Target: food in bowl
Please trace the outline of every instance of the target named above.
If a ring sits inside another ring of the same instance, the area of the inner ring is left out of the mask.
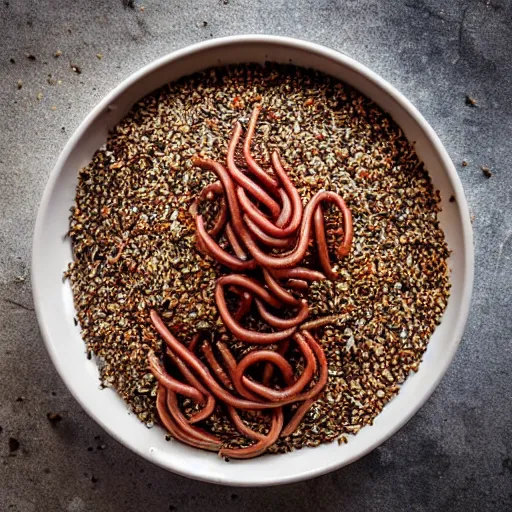
[[[343,439],[373,421],[411,371],[417,370],[429,340],[444,311],[449,294],[448,251],[438,220],[440,199],[413,148],[389,116],[364,96],[327,75],[297,67],[272,64],[219,67],[181,79],[142,99],[111,133],[106,144],[80,173],[69,233],[75,256],[66,274],[71,281],[77,315],[89,354],[97,359],[103,385],[115,388],[141,420],[150,426],[157,420],[178,440],[217,451],[227,458],[244,458]],[[341,211],[323,204],[308,208],[324,190],[341,205]],[[237,206],[244,214],[241,227],[233,227]],[[229,170],[219,185],[214,165]],[[228,201],[229,181],[235,184],[236,200]],[[231,404],[220,398],[228,393],[237,400]],[[243,400],[260,406],[239,409]],[[294,189],[301,201],[291,208]],[[296,244],[306,247],[298,259]]]

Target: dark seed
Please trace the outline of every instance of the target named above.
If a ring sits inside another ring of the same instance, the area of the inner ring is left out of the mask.
[[[16,438],[10,437],[9,438],[8,443],[9,447],[9,451],[10,453],[14,453],[18,451],[20,447],[20,443],[19,442]]]
[[[53,426],[59,423],[63,419],[60,413],[54,413],[51,412],[47,413],[47,418]]]
[[[474,107],[477,106],[477,100],[469,95],[466,95],[465,101],[466,105]]]
[[[482,172],[486,178],[488,178],[492,177],[493,174],[489,168],[485,166],[482,166],[481,168]]]

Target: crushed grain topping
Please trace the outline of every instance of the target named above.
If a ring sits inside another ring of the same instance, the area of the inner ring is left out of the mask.
[[[192,166],[190,158],[197,154],[224,162],[233,122],[240,119],[245,129],[254,102],[263,106],[254,140],[253,153],[265,169],[270,163],[270,153],[278,148],[305,203],[319,189],[340,192],[353,213],[354,239],[351,254],[338,264],[339,280],[313,283],[308,301],[311,306],[310,320],[329,315],[334,323],[315,332],[329,360],[329,383],[294,434],[280,441],[269,450],[281,452],[337,439],[340,444],[370,423],[395,394],[411,371],[417,371],[427,344],[446,307],[450,288],[447,261],[449,253],[437,216],[441,201],[413,148],[390,117],[360,93],[326,75],[290,66],[267,64],[212,69],[174,82],[141,100],[111,132],[105,146],[95,153],[91,163],[80,171],[69,231],[75,256],[66,273],[71,282],[77,314],[89,357],[94,354],[104,386],[115,388],[141,420],[151,427],[155,419],[156,381],[147,368],[147,353],[152,349],[160,354],[162,345],[149,320],[149,308],[156,308],[181,341],[187,344],[193,333],[203,329],[232,342],[218,315],[213,296],[215,281],[223,270],[195,249],[195,227],[189,209],[199,191],[217,178],[212,174]],[[220,407],[204,426],[237,447],[247,442],[232,427]],[[251,427],[266,431],[265,416],[242,413]],[[327,211],[326,230],[337,227],[336,213]],[[252,348],[235,343],[231,346],[238,358]],[[295,364],[299,374],[303,361],[297,356]],[[195,405],[185,402],[190,412]]]

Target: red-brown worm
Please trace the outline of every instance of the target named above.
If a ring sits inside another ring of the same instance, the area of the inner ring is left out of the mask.
[[[240,292],[235,288],[237,287],[232,287],[235,293],[239,294],[240,298],[240,303],[238,308],[236,312],[234,313],[233,318],[238,322],[247,314],[248,314],[251,308],[254,298],[252,294],[246,291]]]
[[[287,329],[291,327],[294,327],[300,324],[308,317],[309,311],[309,307],[307,302],[304,298],[300,300],[299,313],[294,317],[287,319],[283,319],[274,315],[268,311],[260,300],[256,298],[256,306],[261,317],[270,325],[275,328],[282,329]]]
[[[225,230],[225,235],[238,259],[245,261],[247,260],[247,254],[244,250],[237,237],[230,223],[227,223]]]
[[[316,396],[315,398],[307,400],[300,405],[296,410],[292,417],[288,422],[286,426],[281,433],[281,437],[286,437],[294,433],[298,427],[305,415],[309,410],[313,404],[316,400]]]
[[[266,284],[269,289],[278,299],[284,303],[295,307],[299,305],[299,299],[295,298],[291,293],[281,286],[268,270],[264,268],[263,273]]]
[[[295,290],[299,290],[306,291],[309,289],[309,285],[306,280],[296,279],[290,279],[286,281],[286,286]]]
[[[326,276],[320,272],[313,270],[301,267],[293,267],[295,268],[275,269],[272,271],[276,278],[281,279],[299,279],[309,281],[317,281],[325,280]]]
[[[215,436],[200,428],[191,425],[180,409],[178,402],[176,393],[168,389],[167,392],[167,407],[178,427],[187,435],[198,439],[207,443],[208,442],[218,445],[219,450],[223,443]]]
[[[243,219],[251,233],[258,241],[269,247],[274,248],[286,248],[293,244],[293,238],[278,238],[272,237],[267,234],[256,224],[246,215],[244,215]]]
[[[262,382],[264,385],[268,385],[273,376],[274,368],[272,364],[268,363],[264,368],[262,376]],[[279,344],[277,351],[280,355],[285,356],[289,348],[290,344],[290,340],[285,340]]]
[[[245,424],[238,413],[234,407],[228,406],[227,409],[230,416],[235,426],[239,432],[247,437],[252,440],[261,441],[265,440],[267,436],[251,429]]]
[[[282,269],[295,267],[304,258],[309,244],[312,225],[313,216],[318,205],[323,202],[332,202],[342,211],[345,223],[345,234],[344,238],[338,247],[337,253],[344,253],[351,244],[352,240],[352,221],[350,211],[341,197],[336,193],[329,191],[323,191],[316,193],[305,208],[297,244],[293,250],[287,256],[275,256],[265,253],[247,236],[241,236],[246,247],[256,261],[264,268]]]
[[[267,187],[274,195],[276,193],[278,185],[277,181],[270,176],[259,166],[252,156],[251,151],[251,145],[254,134],[259,113],[261,109],[260,105],[255,105],[248,125],[246,135],[243,146],[243,154],[246,162],[251,173],[255,175],[263,185]]]
[[[271,409],[288,405],[295,402],[309,399],[318,394],[325,385],[327,378],[327,370],[325,372],[325,382],[322,376],[322,361],[320,361],[320,374],[319,381],[308,391],[302,393],[292,398],[274,402],[259,402],[237,398],[218,384],[206,366],[193,354],[172,335],[156,312],[157,311],[151,310],[150,314],[154,326],[164,341],[174,353],[190,366],[200,377],[212,393],[220,400],[231,406],[239,409],[254,410]],[[327,362],[320,346],[316,343],[316,348],[310,343],[312,349],[319,360],[320,360],[316,350],[319,349],[326,367],[327,368]]]
[[[233,386],[240,396],[246,399],[255,401],[260,402],[262,401],[261,397],[249,391],[244,385],[241,380],[236,378],[236,374],[237,362],[229,349],[225,343],[218,341],[217,344],[218,348],[228,372]]]
[[[292,386],[294,383],[294,378],[293,369],[290,364],[282,355],[275,351],[269,350],[257,350],[251,352],[242,358],[240,362],[236,365],[235,372],[236,380],[241,381],[249,390],[254,381],[245,377],[244,373],[247,368],[259,362],[269,362],[280,370],[283,379],[287,386]],[[250,382],[250,386],[246,385]]]
[[[294,337],[302,352],[306,362],[306,365],[300,377],[292,384],[281,390],[276,390],[247,378],[244,382],[245,386],[250,390],[268,400],[275,401],[285,400],[298,395],[307,385],[311,380],[316,370],[317,365],[313,351],[302,335],[297,332]],[[241,379],[248,367],[261,358],[256,357],[261,352],[252,352],[241,360],[237,368],[237,378]],[[270,352],[277,356],[276,352]]]
[[[229,142],[227,156],[227,167],[233,179],[240,185],[240,189],[246,189],[251,195],[255,197],[268,208],[272,217],[279,217],[280,209],[278,203],[258,185],[238,169],[235,162],[235,152],[242,130],[240,123],[236,122],[233,131],[231,141]]]
[[[223,457],[238,459],[245,459],[257,457],[265,452],[268,448],[270,446],[276,442],[279,437],[283,427],[284,419],[282,408],[278,408],[273,411],[272,420],[272,424],[269,432],[265,439],[258,441],[253,445],[246,448],[221,448],[219,455]]]
[[[329,316],[320,317],[314,320],[306,322],[300,326],[300,330],[307,330],[309,331],[335,323],[338,319],[339,315],[327,315]]]
[[[296,232],[300,225],[303,212],[303,206],[299,193],[282,167],[278,153],[274,152],[272,155],[272,162],[275,170],[284,187],[285,192],[287,193],[291,201],[291,205],[292,215],[289,224],[285,227],[279,227],[271,221],[253,204],[242,187],[237,189],[238,198],[241,207],[251,219],[256,224],[266,233],[271,236],[279,238],[286,238]],[[257,199],[261,201],[261,197],[256,196]]]
[[[201,349],[205,357],[205,358],[219,380],[226,388],[231,389],[231,381],[227,374],[224,371],[222,367],[216,358],[212,348],[210,344],[205,340],[202,345]]]
[[[215,195],[223,196],[223,188],[221,182],[214,182],[203,189],[198,197],[189,210],[194,216],[197,216],[199,211],[199,204],[205,199],[212,200]],[[227,217],[227,206],[224,198],[222,198],[219,205],[219,211],[213,227],[209,231],[209,233],[212,237],[217,235],[221,231],[225,224]]]
[[[183,383],[179,381],[167,373],[160,362],[160,361],[152,351],[148,355],[148,359],[151,371],[161,385],[168,389],[181,394],[201,404],[205,404],[205,398],[196,388]]]
[[[286,226],[289,222],[291,218],[292,214],[292,206],[291,201],[287,193],[281,187],[278,191],[281,197],[282,206],[280,215],[276,221],[276,225],[278,228],[282,228]]]
[[[176,356],[170,349],[167,349],[166,354],[180,371],[189,385],[195,388],[206,397],[206,405],[199,411],[191,415],[188,420],[191,424],[202,421],[210,417],[214,410],[216,405],[216,401],[212,394],[208,391],[186,366],[181,359]]]
[[[217,261],[223,265],[233,270],[244,271],[256,268],[256,264],[254,260],[247,261],[245,253],[244,252],[245,259],[241,259],[228,253],[219,246],[206,230],[202,216],[199,214],[196,218],[196,228],[198,237],[206,251]]]
[[[160,419],[165,428],[171,433],[174,438],[194,447],[210,451],[218,452],[219,448],[218,443],[216,443],[209,441],[204,441],[189,435],[182,430],[168,412],[167,403],[167,389],[162,385],[160,385],[157,394],[157,411]]]
[[[225,325],[237,339],[249,343],[261,345],[266,345],[275,343],[290,337],[295,331],[297,327],[292,327],[285,330],[267,333],[260,332],[245,328],[236,320],[230,312],[227,305],[222,284],[219,279],[215,291],[215,298],[220,315]]]
[[[233,228],[236,233],[241,236],[244,230],[243,222],[237,200],[235,188],[234,184],[227,170],[219,163],[211,160],[194,157],[192,160],[194,164],[204,169],[211,170],[216,174],[223,186],[231,217],[230,221]],[[216,250],[218,249],[222,252],[218,252],[219,256],[231,263],[233,257],[228,253],[220,248],[213,238],[209,236],[204,227],[204,222],[199,214],[196,218],[196,230],[202,223],[202,232],[201,239],[210,238],[210,246]],[[247,269],[253,269],[257,267],[253,260],[240,262]]]
[[[270,293],[254,279],[244,275],[236,274],[231,274],[222,277],[217,280],[217,288],[228,286],[232,286],[249,291],[253,295],[257,296],[271,306],[278,308],[282,306],[281,302]]]
[[[203,333],[199,332],[195,334],[192,339],[188,346],[189,350],[192,352],[194,352],[201,338],[202,334]]]
[[[338,274],[333,271],[329,257],[325,231],[324,216],[321,205],[319,205],[316,210],[314,216],[314,230],[319,262],[328,280],[335,280],[338,278]]]
[[[326,385],[328,377],[328,366],[324,351],[322,349],[313,337],[308,331],[304,331],[303,333],[306,340],[317,357],[320,367],[320,374],[317,383],[306,393],[303,404],[299,406],[285,428],[284,428],[280,436],[285,437],[292,434],[297,428],[305,415],[316,400],[316,399]]]

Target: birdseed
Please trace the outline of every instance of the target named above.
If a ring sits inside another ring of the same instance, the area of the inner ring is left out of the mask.
[[[332,324],[314,331],[328,357],[329,382],[294,434],[277,442],[269,451],[280,452],[346,438],[372,422],[411,372],[417,371],[430,338],[445,309],[450,288],[447,260],[449,253],[438,219],[441,199],[413,148],[390,117],[366,97],[332,77],[298,67],[269,64],[212,69],[171,83],[141,100],[111,132],[104,147],[97,151],[88,167],[81,169],[69,229],[74,258],[65,275],[70,279],[77,316],[88,354],[94,354],[103,386],[115,388],[142,422],[151,427],[156,420],[156,381],[148,369],[147,356],[150,349],[161,355],[163,346],[149,319],[149,309],[155,308],[182,342],[187,344],[197,330],[209,332],[213,339],[228,340],[237,359],[252,348],[234,341],[224,327],[214,302],[214,283],[224,270],[195,249],[195,224],[188,208],[206,185],[216,180],[215,174],[193,167],[191,157],[198,154],[224,163],[233,123],[238,119],[245,128],[254,103],[262,105],[252,151],[264,168],[270,167],[270,153],[278,148],[304,203],[320,189],[333,190],[344,198],[353,214],[354,236],[351,254],[335,265],[340,279],[313,283],[309,292],[310,320],[332,315]],[[233,428],[221,407],[202,425],[235,447],[250,443]],[[266,432],[269,424],[265,414],[243,412],[251,427]],[[326,229],[336,228],[339,220],[334,211],[326,210]],[[303,367],[303,360],[291,354],[298,374]],[[183,399],[183,410],[191,412],[195,405]],[[314,250],[305,258],[314,262]],[[334,254],[335,239],[328,241]]]

